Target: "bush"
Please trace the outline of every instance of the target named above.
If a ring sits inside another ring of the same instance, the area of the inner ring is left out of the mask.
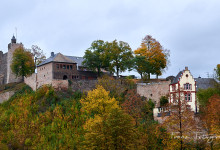
[[[160,101],[160,107],[165,106],[167,105],[169,101],[168,102],[168,97],[166,96],[161,96]]]

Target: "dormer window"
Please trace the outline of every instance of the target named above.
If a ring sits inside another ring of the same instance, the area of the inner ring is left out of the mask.
[[[187,83],[185,84],[184,85],[184,90],[191,90],[192,89],[192,85],[188,83]]]

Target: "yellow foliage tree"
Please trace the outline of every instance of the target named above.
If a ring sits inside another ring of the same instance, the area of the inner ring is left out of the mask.
[[[122,111],[118,104],[118,103],[115,99],[110,97],[108,92],[101,86],[97,86],[97,88],[92,91],[88,92],[88,94],[86,98],[81,99],[82,109],[89,114],[92,118],[88,118],[84,126],[85,132],[85,140],[82,149],[134,149],[135,145],[137,148],[137,134],[131,116]]]
[[[81,103],[83,107],[84,110],[91,115],[97,114],[102,115],[105,113],[108,113],[110,110],[115,108],[119,108],[118,102],[117,102],[115,98],[111,98],[109,95],[109,91],[108,93],[102,86],[98,85],[97,87],[98,88],[91,91],[89,91],[87,97],[81,99]]]

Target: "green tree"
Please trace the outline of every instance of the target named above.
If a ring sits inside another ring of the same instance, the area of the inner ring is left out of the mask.
[[[135,55],[134,59],[133,60],[133,68],[141,75],[141,79],[143,79],[143,75],[144,77],[146,74],[150,74],[152,69],[152,67],[146,59],[146,58],[145,56],[141,56]]]
[[[87,49],[83,58],[86,59],[83,62],[84,65],[88,68],[92,70],[97,72],[99,77],[102,69],[107,69],[109,60],[106,54],[106,43],[104,41],[100,40],[95,40],[91,45],[91,47]]]
[[[168,98],[167,96],[161,96],[160,99],[160,107],[165,106],[169,103]]]
[[[35,67],[31,52],[24,50],[24,48],[22,47],[20,47],[16,49],[13,54],[13,58],[12,62],[11,67],[12,72],[17,76],[22,76],[23,81],[25,76],[26,77],[30,75],[34,72]]]
[[[152,74],[156,74],[157,76],[162,75],[163,70],[166,68],[169,61],[168,59],[169,57],[169,50],[164,49],[161,45],[156,39],[152,38],[152,36],[148,35],[142,40],[141,46],[136,50],[133,52],[138,56],[145,56],[147,62],[148,62],[150,66],[150,73],[147,69],[146,71],[148,75],[148,78],[150,78],[150,74],[151,73]]]
[[[215,69],[214,68],[216,77],[220,82],[220,65],[219,63]]]
[[[210,88],[206,89],[199,89],[197,93],[196,94],[196,95],[198,99],[199,104],[202,108],[203,107],[207,106],[209,102],[209,98],[216,94],[219,95],[220,95],[220,90],[219,90],[216,88]],[[200,111],[202,110],[201,108]]]
[[[107,51],[108,55],[110,58],[110,68],[109,68],[111,72],[116,73],[117,77],[119,77],[119,73],[126,71],[127,69],[131,69],[132,65],[132,60],[133,56],[132,53],[133,53],[128,43],[121,41],[117,42],[117,40],[112,41],[114,42],[108,43],[107,44],[108,46]]]

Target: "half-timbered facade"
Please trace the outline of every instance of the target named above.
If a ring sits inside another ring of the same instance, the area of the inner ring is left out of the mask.
[[[188,71],[188,67],[185,67],[185,70],[179,72],[177,76],[174,79],[169,86],[170,99],[170,103],[174,103],[174,104],[178,102],[179,101],[183,101],[187,102],[188,107],[191,108],[192,111],[197,112],[196,92],[196,81],[193,77],[189,70]]]

